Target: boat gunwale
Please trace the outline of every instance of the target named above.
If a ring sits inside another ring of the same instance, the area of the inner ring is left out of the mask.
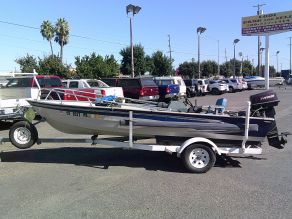
[[[81,105],[83,106],[78,105],[74,105],[64,104],[64,101],[60,101],[56,102],[56,100],[28,100],[29,104],[30,103],[33,107],[35,102],[37,105],[42,104],[53,106],[65,107],[82,108],[88,109],[93,108],[107,110],[112,109],[110,110],[115,110],[127,112],[131,111],[136,112],[134,111],[141,112],[150,112],[159,114],[160,113],[166,113],[168,114],[188,116],[195,115],[205,117],[218,117],[218,116],[226,118],[235,118],[244,119],[247,117],[243,116],[236,116],[238,115],[233,116],[221,114],[207,114],[188,112],[176,112],[164,110],[158,111],[160,110],[142,109],[124,109],[119,107],[111,106],[97,106],[88,102],[83,102],[89,104],[87,105]],[[264,117],[254,117],[250,116],[250,119],[262,120],[271,121],[275,121],[275,119],[274,118]],[[43,106],[37,106],[39,107],[46,108]],[[71,103],[75,101],[70,101]]]

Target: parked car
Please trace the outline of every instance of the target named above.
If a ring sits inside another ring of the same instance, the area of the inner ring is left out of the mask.
[[[214,94],[218,94],[216,95],[228,92],[229,90],[228,86],[225,81],[219,80],[209,80],[209,84],[208,88],[211,93]]]
[[[124,96],[128,98],[138,99],[145,100],[158,100],[159,98],[159,92],[158,87],[155,83],[152,77],[137,77],[133,78],[105,78],[101,80],[110,86],[118,87],[122,87],[123,89]]]
[[[286,84],[291,85],[292,83],[292,75],[289,75],[289,76],[286,81]]]
[[[37,73],[25,73],[25,77],[19,73],[15,73],[12,75],[7,77],[7,84],[1,88],[0,95],[0,117],[9,120],[14,120],[21,117],[21,112],[24,108],[26,109],[30,108],[30,104],[26,100],[31,99],[45,98],[48,94],[52,88],[61,89],[63,88],[61,80],[58,76],[48,75],[37,75]],[[55,93],[51,93],[51,98],[58,98]],[[45,88],[48,90],[43,90],[40,94],[40,88]],[[63,99],[64,95],[61,95],[60,98]]]
[[[237,79],[234,79],[226,78],[222,80],[224,81],[228,84],[229,92],[241,91],[242,90],[242,86],[241,82]]]
[[[283,85],[285,81],[286,80],[282,77],[270,77],[269,80],[269,85],[272,86]]]
[[[123,93],[123,89],[120,87],[111,87],[102,81],[101,80],[93,79],[71,79],[67,80],[62,80],[62,83],[65,89],[66,88],[75,89],[75,90],[87,92],[94,93],[97,95],[95,96],[107,96],[111,95],[119,97],[124,97]]]
[[[178,84],[175,84],[174,80],[173,79],[169,79],[164,77],[154,77],[154,81],[157,85],[159,90],[159,100],[163,101],[168,100],[174,97],[179,95],[179,92],[180,88]]]
[[[186,91],[187,97],[191,98],[192,97],[193,97],[199,94],[198,90],[198,86],[194,79],[185,79],[184,81],[186,85],[186,89],[187,89]]]
[[[0,88],[5,87],[8,82],[8,80],[3,78],[4,79],[0,79]]]
[[[248,89],[252,89],[260,87],[265,87],[265,78],[258,76],[246,76],[245,78],[244,76],[244,80],[247,82],[248,88]]]
[[[50,75],[36,75],[34,76],[20,76],[7,78],[8,82],[7,83],[1,90],[1,96],[6,96],[7,99],[12,99],[31,98],[35,99],[38,97],[39,91],[40,89],[45,88],[48,90],[42,90],[42,92],[39,98],[43,98],[49,93],[49,89],[56,88],[63,88],[63,86],[61,80],[58,76]]]
[[[240,78],[238,79],[241,84],[242,84],[242,90],[247,90],[248,88],[247,82],[244,80],[246,79]]]
[[[186,86],[184,82],[184,81],[181,76],[170,76],[172,77],[169,77],[173,79],[175,84],[179,85],[179,96],[183,97],[186,96]]]
[[[196,79],[193,81],[197,84],[198,88],[198,92],[200,95],[204,95],[208,93],[209,91],[208,87],[209,85],[209,80],[207,79]]]

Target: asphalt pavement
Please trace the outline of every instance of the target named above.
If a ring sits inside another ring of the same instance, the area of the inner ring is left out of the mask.
[[[281,150],[270,147],[265,143],[263,147],[263,154],[255,156],[234,156],[227,160],[218,159],[214,167],[208,172],[204,174],[191,174],[185,171],[181,161],[175,155],[171,155],[161,152],[135,151],[93,146],[87,144],[47,143],[36,145],[26,150],[18,150],[9,143],[0,145],[0,203],[0,218],[292,218],[292,138],[290,135],[286,148]],[[281,102],[276,109],[277,113],[276,117],[279,131],[292,131],[292,86],[288,87],[274,88]],[[260,91],[254,90],[216,96],[210,95],[192,98],[192,102],[201,105],[210,105],[215,104],[216,99],[223,96],[228,98],[228,109],[244,107],[250,95]],[[55,130],[45,123],[37,125],[40,137],[78,137],[63,134]],[[0,137],[8,137],[8,126],[1,125]]]

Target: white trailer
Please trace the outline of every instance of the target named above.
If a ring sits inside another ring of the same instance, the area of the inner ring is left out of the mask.
[[[60,139],[44,138],[42,139],[38,138],[38,132],[34,124],[27,121],[20,121],[12,126],[9,133],[9,138],[0,138],[0,143],[10,142],[17,147],[23,149],[30,148],[34,143],[40,144],[44,142],[49,143],[91,143],[94,145],[107,145],[113,147],[132,149],[152,151],[163,151],[169,153],[175,153],[182,159],[185,166],[190,172],[197,173],[204,173],[211,169],[215,163],[216,159],[216,155],[243,154],[252,155],[257,155],[262,153],[262,148],[259,146],[253,146],[247,145],[250,114],[250,102],[248,102],[248,106],[246,110],[245,129],[245,133],[242,139],[242,143],[241,147],[220,147],[210,140],[199,136],[188,139],[180,145],[170,145],[148,144],[141,144],[133,142],[133,112],[129,111],[129,134],[128,139],[118,140],[99,139],[98,136],[92,136],[91,139],[66,139],[64,138]]]

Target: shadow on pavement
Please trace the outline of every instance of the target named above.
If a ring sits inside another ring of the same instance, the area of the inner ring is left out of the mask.
[[[15,151],[3,152],[0,153],[0,158],[2,162],[13,162],[36,163],[75,164],[76,165],[92,167],[92,168],[107,169],[112,166],[123,166],[137,168],[143,167],[147,170],[155,171],[178,172],[183,173],[187,172],[180,158],[177,158],[175,154],[171,155],[167,154],[164,152],[156,152],[136,150],[126,150],[118,148],[97,148],[75,147],[60,147],[62,148],[40,149],[32,149]],[[240,167],[240,162],[228,157],[228,159],[218,156],[214,167]]]
[[[0,131],[9,130],[13,123],[12,122],[8,122],[0,121]]]

